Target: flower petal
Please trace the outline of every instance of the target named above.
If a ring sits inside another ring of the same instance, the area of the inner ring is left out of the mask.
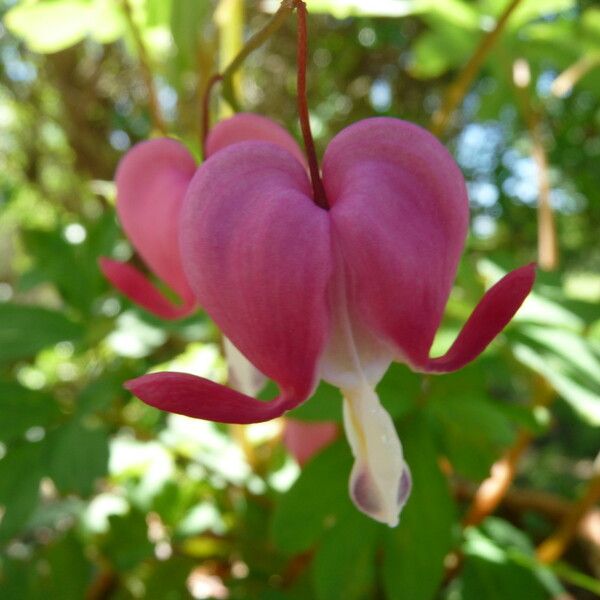
[[[358,122],[337,135],[327,149],[323,164],[324,182],[331,207],[333,236],[340,245],[348,270],[353,310],[376,335],[394,345],[397,354],[412,365],[424,365],[451,289],[467,232],[468,220],[468,202],[463,176],[449,153],[434,136],[418,126],[392,118],[375,118]]]
[[[195,301],[189,296],[182,305],[176,305],[162,295],[156,287],[140,272],[131,265],[103,257],[100,257],[99,263],[102,273],[120,292],[132,301],[148,311],[164,319],[177,319],[185,317],[195,311]]]
[[[306,422],[295,419],[287,418],[285,424],[283,439],[284,444],[287,449],[294,457],[298,463],[302,466],[316,454],[335,440],[339,434],[337,424],[332,422]]]
[[[381,404],[375,391],[368,384],[352,390],[343,390],[344,400],[344,423],[346,432],[355,460],[350,479],[349,488],[350,494],[357,508],[374,519],[394,527],[398,524],[400,513],[410,494],[411,480],[409,468],[404,460],[402,447],[392,420]]]
[[[426,370],[430,372],[447,372],[459,369],[478,356],[508,323],[512,318],[532,289],[536,274],[536,265],[533,263],[519,268],[509,273],[487,291],[463,327],[457,338],[447,353],[440,357],[430,359]]]
[[[180,212],[187,187],[196,169],[194,158],[183,145],[174,140],[163,138],[140,143],[130,150],[121,161],[116,174],[117,198],[117,212],[124,230],[137,251],[151,270],[181,296],[185,304],[192,301],[192,294],[184,274],[177,242]]]
[[[317,363],[328,334],[329,320],[326,291],[332,268],[328,213],[315,205],[311,198],[311,187],[304,169],[288,152],[273,144],[262,142],[242,142],[219,151],[199,168],[189,187],[182,216],[181,250],[187,277],[201,305],[235,346],[263,373],[278,383],[286,395],[306,398],[314,389]]]
[[[245,141],[263,141],[273,143],[289,151],[301,164],[306,165],[306,160],[301,149],[293,137],[282,127],[272,120],[262,116],[250,113],[240,113],[219,122],[212,129],[207,137],[206,146],[207,156],[210,156],[230,145]]]
[[[276,417],[300,403],[303,399],[284,394],[271,402],[262,402],[204,378],[184,373],[170,372],[163,372],[143,376],[127,382],[124,386],[145,403],[158,409],[191,417],[224,423],[245,424],[267,421]]]

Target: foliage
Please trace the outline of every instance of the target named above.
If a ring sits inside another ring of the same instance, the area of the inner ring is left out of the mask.
[[[486,287],[508,269],[536,258],[536,206],[538,195],[531,132],[512,79],[513,61],[526,58],[531,70],[530,103],[541,121],[562,261],[557,272],[540,273],[536,289],[512,325],[477,362],[455,374],[430,379],[394,365],[378,389],[398,427],[414,477],[414,491],[397,530],[376,524],[357,513],[346,496],[351,451],[342,439],[313,458],[301,471],[279,442],[281,424],[229,428],[161,414],[133,399],[120,384],[153,368],[191,370],[217,380],[225,376],[217,331],[203,313],[177,323],[164,323],[130,304],[103,280],[96,261],[102,255],[125,259],[133,255],[115,220],[112,177],[120,155],[133,144],[152,135],[153,126],[135,30],[139,32],[167,128],[198,154],[198,96],[216,65],[216,3],[191,0],[3,0],[0,47],[0,597],[7,600],[47,598],[122,598],[409,599],[555,598],[567,591],[576,599],[598,597],[599,557],[579,539],[558,565],[541,565],[534,548],[555,529],[557,516],[530,505],[503,504],[477,527],[460,527],[471,497],[459,492],[477,485],[524,431],[535,439],[521,462],[515,486],[525,499],[533,489],[564,505],[581,495],[599,449],[600,401],[600,169],[600,61],[600,9],[592,0],[523,0],[510,19],[451,124],[446,140],[467,178],[472,208],[472,234],[434,351],[444,351]],[[374,114],[392,115],[427,125],[448,87],[507,4],[498,0],[371,0],[311,0],[310,110],[320,151],[344,125]],[[271,43],[248,58],[243,70],[242,107],[277,118],[297,136],[293,18]],[[325,384],[293,416],[308,421],[341,420],[341,398]],[[558,75],[587,56],[593,63],[562,95],[552,90]],[[257,30],[267,17],[247,2],[247,32]]]

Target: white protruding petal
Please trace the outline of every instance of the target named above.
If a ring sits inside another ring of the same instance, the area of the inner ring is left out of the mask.
[[[344,423],[346,432],[355,460],[350,479],[349,487],[351,498],[358,509],[374,519],[394,527],[398,524],[400,513],[409,496],[411,487],[411,478],[409,468],[404,460],[402,447],[391,418],[382,406],[374,389],[365,382],[352,389],[343,389],[344,401]]]
[[[228,338],[223,337],[223,347],[228,366],[229,385],[237,391],[253,397],[260,392],[265,384],[267,379],[238,349]]]

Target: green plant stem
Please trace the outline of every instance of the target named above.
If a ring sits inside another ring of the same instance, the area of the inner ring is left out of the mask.
[[[465,65],[454,82],[450,86],[446,92],[441,108],[434,113],[432,119],[431,132],[440,137],[444,133],[451,117],[467,93],[473,81],[479,72],[485,60],[505,28],[509,18],[522,0],[511,0],[498,20],[494,28],[483,37],[469,60]]]
[[[121,4],[126,21],[134,42],[138,55],[140,71],[146,87],[148,99],[148,108],[153,127],[156,130],[162,135],[167,135],[167,128],[160,112],[160,107],[149,58],[148,54],[141,35],[133,16],[133,11],[131,6],[129,0],[121,0]]]

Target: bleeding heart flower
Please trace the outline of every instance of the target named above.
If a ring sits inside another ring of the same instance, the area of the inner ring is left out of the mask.
[[[469,212],[464,179],[447,150],[425,129],[393,118],[374,118],[355,123],[336,136],[326,151],[322,168],[326,210],[317,205],[305,167],[297,160],[297,154],[272,143],[252,141],[235,144],[220,150],[197,170],[187,190],[182,211],[180,248],[184,272],[197,299],[226,335],[257,368],[280,385],[281,396],[270,402],[262,402],[200,377],[178,373],[155,373],[128,382],[127,387],[146,403],[171,412],[227,423],[255,423],[276,417],[307,399],[321,378],[340,388],[344,399],[344,424],[355,459],[349,490],[358,509],[393,527],[410,492],[411,479],[393,423],[374,390],[392,361],[407,363],[414,371],[437,373],[457,370],[480,354],[512,317],[534,285],[534,264],[512,271],[486,293],[445,356],[430,359],[429,352],[451,290],[467,233]]]
[[[294,457],[298,463],[302,466],[323,449],[333,442],[337,438],[339,433],[337,424],[333,422],[306,422],[290,418],[285,419],[285,427],[283,435],[283,441],[286,448]]]
[[[127,297],[150,312],[164,319],[178,319],[192,314],[197,308],[197,302],[185,276],[179,249],[179,227],[181,210],[186,191],[197,167],[195,159],[182,143],[172,139],[160,138],[140,143],[130,150],[121,161],[116,174],[117,202],[116,206],[119,219],[131,243],[149,269],[180,297],[179,305],[167,299],[139,270],[129,264],[105,258],[99,260],[101,269],[108,280]],[[269,119],[253,114],[239,114],[216,125],[207,140],[206,155],[211,156],[223,148],[248,140],[272,142],[292,152],[299,160],[304,161],[304,157],[295,141],[287,131]]]

